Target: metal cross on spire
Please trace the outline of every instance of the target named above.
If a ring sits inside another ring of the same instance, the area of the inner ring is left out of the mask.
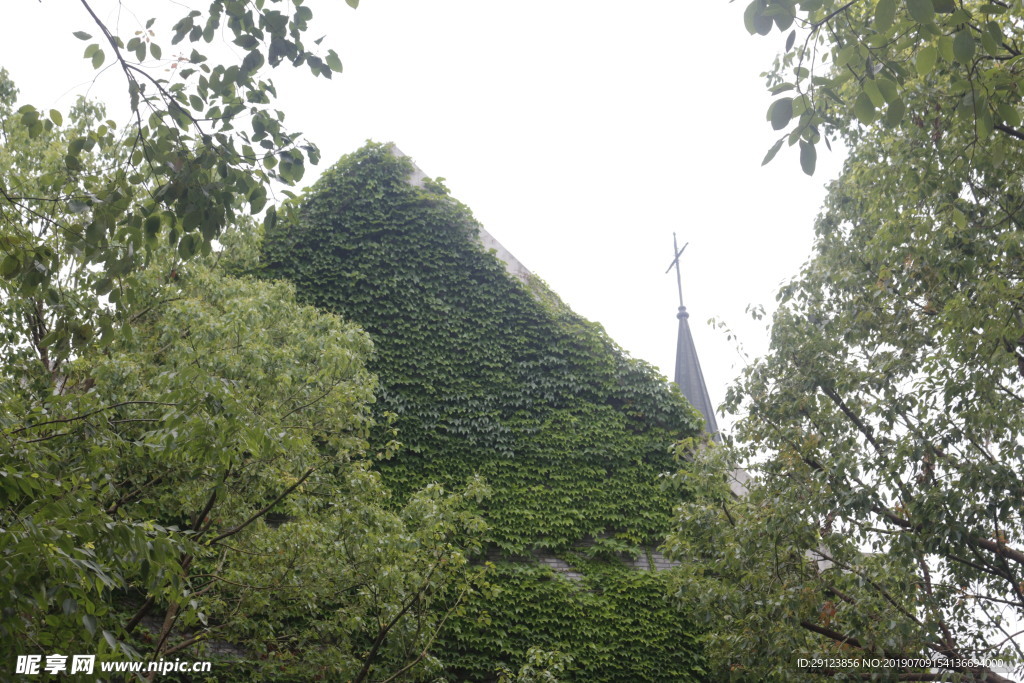
[[[679,260],[681,255],[688,245],[688,241],[682,248],[678,248],[676,233],[673,233],[673,247],[675,255],[672,262],[665,272],[667,274],[674,267],[676,270],[679,299],[679,304],[682,309],[683,306],[683,301]]]
[[[666,272],[676,269],[677,283],[679,294],[679,308],[676,316],[679,321],[679,327],[676,352],[675,383],[686,398],[705,417],[705,430],[717,440],[718,429],[713,406],[705,384],[694,342],[688,323],[689,316],[683,303],[681,279],[680,257],[688,245],[688,243],[679,248],[675,233],[673,237],[674,257]]]

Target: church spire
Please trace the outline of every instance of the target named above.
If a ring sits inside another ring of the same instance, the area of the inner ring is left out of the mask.
[[[679,323],[674,381],[685,397],[704,417],[706,430],[717,442],[719,438],[717,422],[715,417],[714,408],[706,387],[695,346],[688,323],[689,315],[683,303],[679,258],[689,243],[678,249],[675,233],[673,239],[675,256],[666,273],[675,268],[679,295],[679,306],[677,316]]]

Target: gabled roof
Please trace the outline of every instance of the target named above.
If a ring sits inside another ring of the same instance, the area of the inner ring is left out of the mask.
[[[512,276],[524,282],[528,282],[531,275],[530,271],[493,236],[481,225],[477,225],[479,239],[485,249],[493,249],[496,257],[505,264],[507,272]],[[395,157],[407,159],[412,166],[413,170],[409,178],[409,183],[417,187],[423,187],[428,176],[403,152],[394,144],[394,143],[390,143],[390,150]]]

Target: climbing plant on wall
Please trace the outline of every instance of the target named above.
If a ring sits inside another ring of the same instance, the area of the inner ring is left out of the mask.
[[[670,448],[675,441],[699,433],[700,415],[648,364],[628,357],[598,326],[575,315],[538,279],[522,281],[507,274],[503,264],[479,243],[475,219],[439,182],[409,183],[414,166],[386,145],[370,144],[330,169],[307,194],[269,225],[264,245],[264,274],[294,281],[300,298],[356,322],[371,334],[376,348],[369,367],[379,375],[378,424],[390,424],[402,446],[377,466],[399,498],[434,482],[458,486],[473,474],[483,475],[494,492],[485,507],[490,544],[505,557],[541,552],[565,554],[584,544],[590,556],[635,555],[660,542],[666,531],[673,494],[659,485],[660,474],[678,468]],[[584,585],[558,585],[559,599],[534,604],[534,619],[574,620],[571,610],[587,610]],[[484,624],[494,610],[478,604],[475,623],[465,617],[451,630],[450,647],[494,635]],[[494,656],[522,656],[541,632],[523,628],[519,635],[481,647]],[[477,676],[494,672],[494,661],[466,656],[461,660]],[[605,604],[604,618],[632,619],[629,602]],[[504,570],[510,600],[523,591],[519,573]],[[584,671],[587,653],[579,652],[571,669]],[[394,434],[382,429],[377,431],[380,450]],[[567,629],[556,637],[564,647],[576,636]],[[651,589],[658,579],[632,578]],[[530,586],[542,581],[531,573]],[[647,662],[660,661],[648,651]]]

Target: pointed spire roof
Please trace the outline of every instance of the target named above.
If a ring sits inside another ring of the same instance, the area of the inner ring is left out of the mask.
[[[675,233],[673,239],[675,256],[666,273],[675,268],[679,295],[679,306],[677,316],[679,323],[674,381],[685,397],[704,417],[706,430],[717,442],[720,438],[713,405],[709,396],[688,322],[689,315],[683,303],[680,267],[679,260],[688,243],[679,249]]]
[[[677,315],[679,323],[674,381],[688,401],[704,416],[706,431],[717,439],[718,435],[718,428],[713,405],[707,390],[688,322],[689,315],[685,306],[680,304]]]

